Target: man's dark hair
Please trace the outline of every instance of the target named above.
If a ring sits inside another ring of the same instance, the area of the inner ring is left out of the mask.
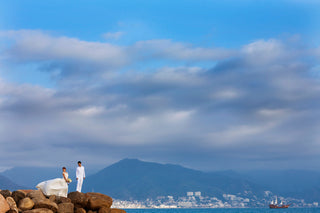
[[[80,163],[81,165],[81,161],[78,161],[78,165]]]

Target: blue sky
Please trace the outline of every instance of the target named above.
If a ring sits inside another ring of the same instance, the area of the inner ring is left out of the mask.
[[[6,7],[4,29],[38,29],[50,31],[72,37],[93,41],[102,40],[101,35],[107,32],[125,31],[128,35],[124,42],[132,43],[138,40],[165,38],[186,42],[190,42],[197,45],[214,45],[226,47],[238,47],[249,41],[266,38],[277,37],[288,34],[300,34],[304,36],[316,37],[316,19],[320,18],[317,12],[317,4],[310,1],[278,1],[248,0],[236,1],[232,0],[222,1],[203,0],[197,1],[192,0],[174,1],[163,0],[145,1],[129,1],[121,0],[116,2],[98,0],[92,1],[83,0],[77,1],[43,1],[39,0],[13,1],[3,3]]]
[[[232,0],[223,1],[201,0],[106,1],[94,0],[63,1],[59,0],[11,0],[0,2],[0,89],[0,131],[2,151],[0,157],[4,168],[23,164],[35,166],[71,164],[81,158],[90,166],[103,166],[127,157],[131,157],[154,161],[176,163],[205,170],[271,168],[276,164],[281,168],[300,168],[319,169],[318,163],[320,151],[319,136],[316,129],[320,124],[317,120],[319,101],[319,62],[320,54],[318,1]],[[43,163],[34,158],[35,152],[43,157]],[[44,154],[51,149],[56,155]],[[78,159],[69,159],[69,154]],[[13,160],[11,156],[22,156]]]
[[[203,47],[239,48],[245,44],[256,40],[274,38],[285,39],[296,35],[302,37],[313,45],[318,44],[319,32],[317,25],[319,18],[317,11],[319,4],[312,1],[264,1],[248,0],[236,1],[232,0],[220,1],[203,0],[199,1],[190,0],[176,1],[128,1],[124,0],[115,2],[99,0],[91,2],[86,0],[65,2],[61,0],[49,1],[34,0],[22,1],[12,1],[2,2],[2,30],[17,30],[26,29],[46,31],[54,35],[66,36],[88,41],[110,42],[119,45],[129,45],[141,40],[168,39],[179,42],[183,42]],[[34,73],[35,69],[30,68],[23,65],[23,68],[19,67],[17,72],[10,72],[8,78],[14,81],[35,83],[51,87],[55,84],[43,73]],[[21,77],[19,69],[23,69],[30,74]],[[206,66],[212,66],[213,62],[209,62]],[[111,35],[118,34],[118,39]],[[110,37],[103,36],[109,33]]]

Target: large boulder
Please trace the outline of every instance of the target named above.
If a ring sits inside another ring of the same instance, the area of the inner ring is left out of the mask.
[[[49,209],[43,208],[37,208],[39,209],[34,209],[25,211],[22,213],[53,213],[53,211]]]
[[[55,202],[56,198],[56,196],[55,195],[51,195],[50,197],[49,195],[49,200],[53,202]]]
[[[34,202],[36,204],[44,200],[46,200],[46,198],[44,194],[43,195],[42,191],[38,190],[34,190],[30,192],[27,195],[27,197],[31,198]]]
[[[64,197],[60,196],[56,196],[56,200],[54,201],[58,204],[63,203],[71,203],[71,199],[69,198]]]
[[[74,211],[74,213],[86,213],[86,210],[84,208],[80,208],[76,207]]]
[[[24,211],[27,210],[31,210],[34,206],[35,204],[33,200],[30,199],[32,198],[26,197],[19,201],[18,207],[22,210]]]
[[[88,204],[88,198],[84,193],[78,192],[72,192],[68,194],[68,197],[74,205],[75,207],[82,208],[86,208]]]
[[[1,196],[2,194],[4,198],[6,198],[11,196],[12,192],[8,190],[1,190],[0,192]]]
[[[17,209],[10,209],[10,210],[5,213],[19,213],[19,210]]]
[[[20,200],[26,197],[26,193],[22,191],[19,190],[17,191],[12,192],[11,198],[12,196],[13,198],[17,204],[18,204]]]
[[[58,210],[58,205],[54,202],[53,202],[48,199],[46,199],[41,201],[37,203],[36,202],[34,207],[35,209],[40,208],[46,208],[52,210],[53,212],[57,212]]]
[[[110,208],[103,207],[99,209],[98,212],[99,213],[109,213],[110,212]]]
[[[26,194],[26,195],[32,191],[35,191],[32,189],[21,189],[17,191],[20,191]]]
[[[58,213],[74,213],[74,204],[72,203],[62,203],[58,204]]]
[[[112,204],[112,198],[106,195],[99,193],[90,192],[85,194],[88,198],[88,209],[94,210],[98,210],[103,207],[108,208],[110,208]]]
[[[12,210],[17,213],[19,212],[17,206],[17,205],[13,198],[11,197],[7,197],[6,200],[10,208],[10,210]]]
[[[126,211],[122,209],[112,208],[111,208],[109,213],[126,213]]]
[[[10,207],[3,195],[0,194],[0,213],[5,213],[10,210]]]
[[[110,208],[103,207],[99,209],[98,213],[126,213],[126,211],[121,209],[113,208],[110,209]]]

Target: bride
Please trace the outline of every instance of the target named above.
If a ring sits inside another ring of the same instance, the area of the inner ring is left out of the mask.
[[[58,178],[42,182],[37,185],[36,188],[40,189],[46,196],[54,195],[58,196],[67,197],[68,191],[68,183],[72,180],[68,179],[68,174],[65,167],[64,167],[62,168],[63,172],[62,171],[63,178]]]

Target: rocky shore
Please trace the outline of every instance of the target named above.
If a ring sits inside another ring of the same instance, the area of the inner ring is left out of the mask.
[[[0,213],[66,213],[127,213],[121,209],[111,208],[113,202],[112,198],[106,195],[99,193],[87,193],[73,192],[69,193],[67,198],[65,197],[53,196],[47,197],[39,190],[18,190],[12,192],[8,190],[0,190]]]

